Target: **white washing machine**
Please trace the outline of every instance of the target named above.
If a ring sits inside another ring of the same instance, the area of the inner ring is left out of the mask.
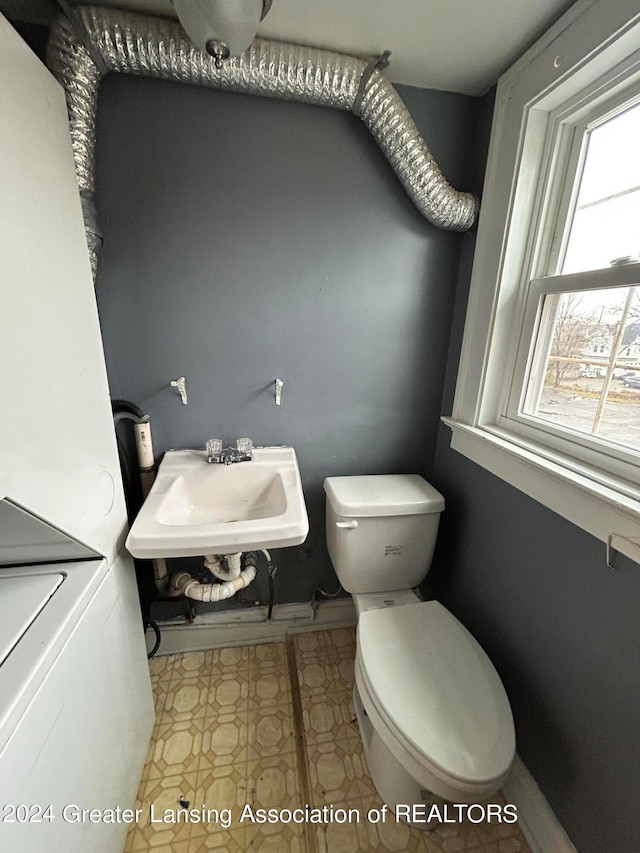
[[[119,853],[124,843],[126,824],[65,820],[64,806],[97,809],[133,805],[153,722],[153,705],[132,559],[122,551],[127,521],[100,331],[63,89],[0,13],[0,126],[12,130],[3,134],[0,161],[0,219],[2,223],[0,342],[0,377],[4,407],[0,423],[0,852],[35,853],[39,850],[72,853]]]
[[[153,710],[133,568],[130,556],[123,551],[112,565],[100,558],[0,568],[0,850],[23,853],[44,849],[57,853],[118,853],[122,849],[129,824],[105,820],[108,811],[133,807],[153,721]],[[102,815],[98,821],[82,815],[82,810],[96,810]],[[0,545],[0,554],[11,549]]]

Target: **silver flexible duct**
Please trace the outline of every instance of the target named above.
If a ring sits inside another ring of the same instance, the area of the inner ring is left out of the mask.
[[[195,49],[178,22],[110,9],[84,6],[73,8],[73,22],[62,16],[53,26],[48,48],[48,64],[66,91],[77,176],[84,207],[87,236],[95,277],[101,240],[93,203],[95,184],[95,127],[98,87],[102,75],[109,72],[127,73],[225,90],[320,105],[357,113],[371,132],[417,208],[432,224],[447,230],[466,231],[474,224],[479,202],[473,194],[456,191],[447,183],[398,93],[379,70],[364,60],[333,52],[257,39],[245,54],[230,59],[218,70],[211,58]]]

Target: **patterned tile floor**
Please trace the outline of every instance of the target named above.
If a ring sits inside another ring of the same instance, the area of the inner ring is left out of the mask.
[[[368,776],[351,697],[356,636],[352,628],[295,635],[288,642],[212,650],[152,659],[150,667],[157,714],[154,732],[138,795],[141,820],[127,835],[125,852],[188,853],[262,851],[266,853],[414,853],[530,853],[516,824],[444,824],[429,832],[410,828],[402,822],[370,823],[366,814],[382,805]],[[326,804],[353,810],[360,822],[315,824],[260,823],[239,820],[244,808],[283,809],[308,805],[318,808]],[[173,824],[149,822],[151,806],[155,817],[180,810],[180,798],[189,802],[190,809],[210,808],[209,821]]]

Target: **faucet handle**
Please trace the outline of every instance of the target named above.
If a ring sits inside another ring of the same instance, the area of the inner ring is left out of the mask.
[[[236,440],[236,445],[238,452],[244,455],[251,455],[253,450],[253,443],[252,439],[248,438],[240,438]]]
[[[217,438],[206,441],[205,447],[207,454],[208,458],[211,459],[217,456],[221,453],[223,445],[222,440]]]

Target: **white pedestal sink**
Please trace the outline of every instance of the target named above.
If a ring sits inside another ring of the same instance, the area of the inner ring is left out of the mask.
[[[161,463],[157,477],[132,527],[125,545],[133,556],[146,559],[233,553],[243,551],[300,545],[308,534],[308,521],[295,452],[292,447],[264,447],[253,449],[253,460],[229,464],[208,464],[206,452],[193,450],[167,451]]]

